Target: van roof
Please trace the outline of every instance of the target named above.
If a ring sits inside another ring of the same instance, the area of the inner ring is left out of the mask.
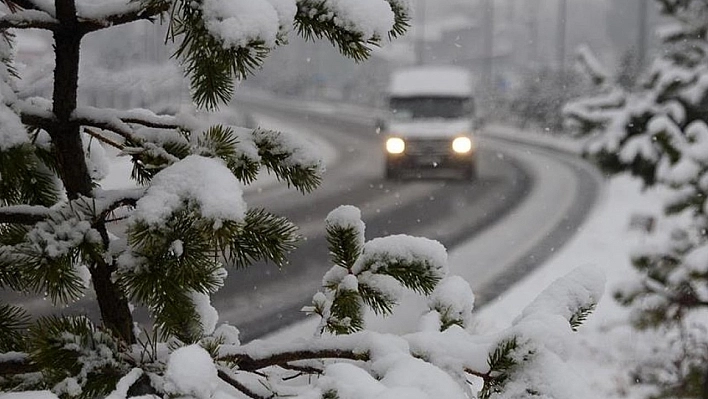
[[[396,71],[392,74],[388,92],[390,96],[401,97],[407,97],[425,95],[470,96],[472,93],[472,83],[469,71],[461,67],[447,66],[424,66],[403,69]]]

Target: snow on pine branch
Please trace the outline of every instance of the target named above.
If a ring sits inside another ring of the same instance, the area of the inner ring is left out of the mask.
[[[199,106],[214,109],[230,99],[235,89],[234,81],[244,79],[261,65],[272,50],[287,41],[286,35],[294,25],[298,33],[308,39],[325,37],[345,55],[361,61],[370,55],[372,45],[378,45],[386,35],[394,37],[404,32],[408,22],[408,9],[401,0],[326,0],[322,1],[304,0],[204,0],[196,1],[172,0],[171,5],[171,31],[175,40],[180,40],[175,55],[181,62],[189,76],[194,100]],[[161,3],[157,1],[144,0],[144,4]]]
[[[13,51],[11,47],[11,37],[5,32],[0,32],[0,151],[6,151],[11,148],[28,142],[29,138],[16,109],[12,109],[12,105],[16,100],[16,96],[11,83],[14,78],[14,76],[11,64],[13,55]]]
[[[345,30],[359,33],[363,37],[364,41],[376,40],[386,36],[393,28],[395,16],[388,2],[381,0],[361,0],[357,1],[339,0],[326,0],[323,2],[316,2],[309,0],[299,0],[300,12],[307,13],[311,13],[315,10],[319,11],[320,8],[327,10],[336,16],[332,20],[336,26]]]
[[[404,287],[424,295],[434,295],[430,307],[438,316],[438,329],[445,329],[453,325],[467,325],[474,300],[468,284],[453,278],[439,285],[448,274],[446,250],[439,242],[419,237],[396,235],[378,238],[365,242],[364,235],[365,228],[359,209],[345,204],[329,213],[325,221],[329,254],[334,265],[323,277],[322,290],[313,297],[312,306],[306,307],[304,311],[318,314],[321,318],[319,333],[326,331],[342,335],[364,329],[364,311],[367,306],[376,313],[386,315],[391,313],[400,300]]]
[[[76,0],[76,12],[80,19],[86,19],[97,20],[106,19],[113,16],[119,15],[137,13],[145,7],[140,2],[128,0]]]
[[[224,47],[232,48],[247,47],[254,42],[261,42],[267,47],[271,48],[275,47],[278,34],[283,25],[280,20],[294,16],[295,6],[294,1],[273,3],[283,3],[278,9],[270,1],[262,0],[204,0],[202,6],[204,22],[207,29],[214,37],[220,40]],[[292,15],[282,15],[283,12]]]
[[[581,312],[593,309],[603,295],[605,282],[605,278],[601,271],[591,267],[581,267],[554,282],[548,287],[530,304],[524,310],[514,324],[540,316],[559,316],[572,324],[574,318]]]
[[[317,14],[321,20],[329,17],[338,28],[360,34],[365,42],[382,38],[393,29],[395,16],[390,4],[383,0],[329,0],[314,2],[310,0],[204,0],[202,6],[203,16],[207,29],[227,47],[246,47],[254,41],[262,42],[267,47],[274,47],[279,33],[290,26],[298,13],[308,15]]]
[[[59,21],[55,18],[46,12],[38,10],[22,10],[3,15],[0,18],[0,28],[5,29],[12,28],[25,29],[34,28],[51,30],[56,29],[59,25]]]
[[[221,160],[195,155],[191,155],[158,172],[152,179],[151,184],[146,193],[136,204],[136,208],[132,218],[133,223],[138,222],[143,222],[149,225],[159,225],[165,223],[172,213],[183,206],[185,201],[198,208],[202,216],[217,221],[243,221],[247,209],[241,184]]]

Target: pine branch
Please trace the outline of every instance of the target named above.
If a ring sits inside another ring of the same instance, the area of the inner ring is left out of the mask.
[[[251,390],[241,383],[229,372],[223,367],[218,367],[217,375],[220,379],[233,387],[242,393],[249,397],[253,399],[270,399],[274,396],[263,396],[258,394]]]
[[[49,109],[34,105],[24,101],[18,101],[17,103],[13,104],[18,112],[20,116],[22,123],[29,126],[45,130],[51,129],[58,121],[58,120]]]
[[[368,351],[361,351],[337,349],[312,349],[308,350],[285,351],[262,357],[253,356],[248,354],[236,354],[221,356],[216,360],[221,361],[232,362],[238,365],[239,370],[252,372],[272,366],[280,366],[292,362],[304,360],[323,359],[346,359],[360,361],[368,361],[370,358]]]
[[[321,39],[325,38],[340,51],[341,54],[358,62],[368,59],[372,50],[372,46],[377,46],[380,41],[380,37],[367,38],[360,32],[349,30],[342,27],[336,22],[336,17],[327,6],[326,2],[318,0],[302,0],[297,3],[298,9],[295,19],[295,26],[299,34],[307,40]]]
[[[387,296],[385,292],[382,292],[376,288],[359,281],[358,288],[359,295],[365,304],[373,310],[376,314],[383,315],[388,315],[392,313],[393,307],[397,304],[395,300]]]
[[[182,116],[164,115],[159,115],[145,109],[140,109],[124,110],[109,108],[83,107],[78,107],[74,116],[84,116],[80,120],[92,119],[97,116],[102,120],[114,123],[118,120],[125,124],[135,124],[151,128],[173,130],[191,130],[180,121],[186,119]]]
[[[290,370],[298,372],[295,376],[282,378],[285,380],[291,379],[298,376],[305,374],[315,374],[320,375],[324,373],[324,370],[325,369],[311,366],[306,366],[295,364],[288,363],[286,364],[278,365],[282,368],[286,370]]]
[[[97,209],[98,216],[94,219],[93,223],[105,221],[108,216],[117,209],[123,207],[134,207],[139,199],[144,195],[145,191],[144,189],[137,189],[133,190],[119,190],[119,198],[112,198]],[[109,198],[113,195],[113,191],[102,191],[101,194],[102,199]]]
[[[293,159],[294,151],[299,150],[282,145],[282,133],[270,130],[256,129],[253,133],[254,141],[261,157],[261,162],[266,168],[274,173],[279,180],[284,181],[290,186],[291,185],[302,192],[309,192],[318,187],[321,181],[322,166],[319,161],[309,160],[305,162]]]
[[[51,163],[54,159],[45,160],[42,149],[31,144],[26,144],[10,148],[6,151],[0,151],[0,201],[0,205],[40,205],[49,207],[57,203],[60,197],[60,189],[55,172]]]
[[[33,0],[0,0],[0,2],[8,7],[11,12],[15,12],[19,9],[32,10],[42,10]]]
[[[362,330],[364,326],[363,302],[361,297],[357,291],[349,290],[340,288],[336,291],[335,296],[331,304],[330,315],[326,322],[326,328],[330,331],[336,334],[350,334]]]
[[[234,81],[242,80],[260,66],[270,49],[261,38],[250,39],[246,44],[238,46],[226,46],[221,39],[214,37],[205,25],[200,1],[176,1],[171,11],[171,20],[170,33],[171,38],[180,37],[181,41],[174,55],[183,65],[186,73],[189,77],[193,100],[200,107],[215,109],[221,104],[229,103],[234,91]],[[147,0],[149,4],[153,1]]]
[[[590,315],[595,309],[596,305],[595,302],[588,305],[579,307],[576,312],[571,315],[569,322],[573,331],[577,331],[580,326],[585,322]]]
[[[23,333],[29,325],[30,317],[28,313],[23,309],[16,306],[5,304],[0,304],[0,352],[18,351],[23,350]]]
[[[408,4],[405,0],[387,0],[394,14],[394,24],[388,35],[390,40],[403,36],[410,26],[410,19],[411,21],[410,10]]]
[[[484,385],[480,393],[480,399],[486,399],[490,398],[492,394],[497,393],[502,391],[504,385],[508,380],[511,373],[517,364],[516,359],[512,356],[514,351],[519,347],[516,336],[511,338],[499,342],[493,352],[489,354],[487,362],[489,367],[489,371],[481,376],[484,380]]]
[[[47,218],[50,212],[49,208],[42,206],[15,205],[11,206],[0,207],[0,223],[12,223],[17,224],[32,225]]]
[[[164,13],[170,10],[170,2],[166,1],[155,1],[148,4],[138,1],[133,1],[126,6],[125,9],[113,14],[106,15],[100,19],[96,19],[82,18],[79,14],[80,25],[85,33],[91,32],[99,30],[142,20],[153,21]]]
[[[197,153],[204,156],[217,157],[223,160],[234,175],[242,182],[246,184],[250,183],[256,179],[260,166],[260,162],[258,159],[237,148],[240,142],[239,138],[231,127],[227,127],[220,125],[210,126],[208,130],[199,135],[197,142]]]
[[[4,377],[21,374],[34,373],[40,371],[40,367],[30,359],[28,355],[20,356],[11,356],[7,359],[3,359],[2,353],[0,355],[0,376]]]
[[[109,111],[106,111],[100,114],[93,114],[90,116],[80,116],[81,114],[75,111],[74,115],[71,121],[79,125],[93,127],[114,132],[127,139],[140,143],[144,142],[144,139],[135,134],[134,130],[126,123]]]
[[[481,378],[483,381],[485,385],[490,378],[491,378],[490,373],[489,371],[485,373],[480,372],[472,369],[468,367],[464,367],[464,372],[471,375]]]
[[[359,237],[358,230],[351,226],[329,225],[326,226],[326,237],[328,245],[329,254],[333,263],[349,270],[353,267],[361,252],[361,247],[362,237]]]
[[[125,146],[108,138],[107,138],[95,130],[87,128],[84,128],[84,132],[90,136],[96,139],[117,149],[122,150],[126,147]]]
[[[221,251],[227,263],[241,269],[260,260],[268,260],[273,262],[279,267],[284,265],[287,260],[286,254],[295,249],[295,244],[300,240],[300,236],[296,234],[297,227],[285,218],[271,214],[261,209],[248,209],[244,224],[224,223],[223,228],[212,233],[217,246]]]
[[[143,150],[151,153],[151,154],[160,158],[167,163],[173,163],[179,161],[179,158],[164,149],[165,148],[155,143],[150,142],[136,134],[130,126],[118,118],[107,118],[103,119],[95,118],[88,118],[74,117],[72,121],[84,126],[91,126],[97,128],[114,132],[126,139],[132,144],[141,147],[141,150],[133,151],[139,153]],[[125,149],[130,146],[127,145],[123,148]]]
[[[376,271],[378,273],[391,276],[400,282],[403,286],[423,294],[428,295],[434,290],[436,285],[440,282],[441,278],[439,274],[434,272],[430,266],[429,262],[423,260],[411,262],[405,259],[389,259],[384,261],[386,266]]]
[[[23,10],[0,17],[0,30],[13,29],[40,29],[54,31],[60,28],[60,22],[47,13],[39,10]]]
[[[125,363],[119,360],[120,354],[119,343],[112,335],[98,328],[84,316],[76,317],[53,317],[41,318],[30,330],[30,344],[32,348],[32,358],[40,367],[46,382],[51,386],[69,377],[74,377],[81,387],[81,398],[89,398],[102,397],[115,389],[116,384],[129,369]]]

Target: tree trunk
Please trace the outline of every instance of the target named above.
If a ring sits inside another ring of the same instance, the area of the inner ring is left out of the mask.
[[[53,97],[53,112],[58,122],[49,130],[60,176],[65,187],[69,199],[75,199],[81,196],[92,197],[92,184],[84,154],[79,124],[70,121],[77,104],[78,77],[80,54],[80,44],[84,34],[77,23],[75,0],[55,0],[56,14],[62,26],[54,32],[55,48],[55,63]],[[132,332],[133,323],[127,300],[119,289],[111,280],[113,266],[98,259],[90,268],[92,279],[104,325],[125,342],[134,344],[135,338]],[[99,221],[95,227],[106,237],[104,221]],[[104,242],[106,248],[109,242]]]

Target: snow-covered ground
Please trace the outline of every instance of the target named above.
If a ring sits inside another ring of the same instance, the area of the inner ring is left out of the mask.
[[[660,212],[657,192],[642,192],[638,182],[627,176],[619,176],[609,180],[605,195],[582,228],[570,242],[544,265],[515,285],[493,302],[478,310],[476,329],[481,332],[490,332],[508,327],[521,310],[554,280],[581,266],[589,266],[604,271],[607,280],[605,294],[593,314],[578,332],[580,343],[569,356],[569,362],[586,380],[600,398],[625,397],[632,383],[629,372],[633,366],[643,358],[650,342],[654,337],[634,331],[628,324],[628,311],[617,304],[612,297],[615,288],[627,279],[637,278],[629,262],[629,257],[633,247],[641,241],[641,234],[630,229],[629,218],[634,213],[656,213]]]

